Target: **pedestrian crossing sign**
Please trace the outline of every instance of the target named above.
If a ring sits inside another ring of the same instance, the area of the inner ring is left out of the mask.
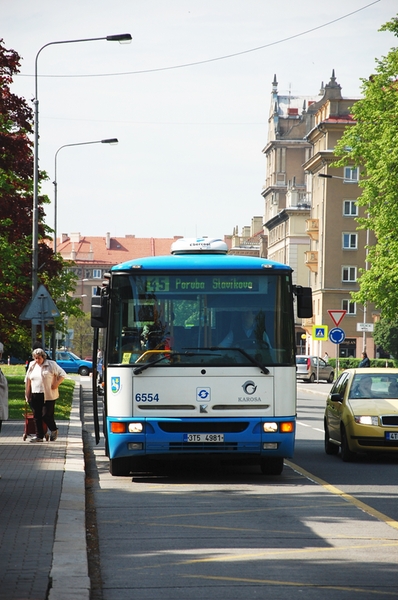
[[[327,340],[328,338],[328,326],[324,325],[314,325],[312,328],[312,336],[314,340]]]

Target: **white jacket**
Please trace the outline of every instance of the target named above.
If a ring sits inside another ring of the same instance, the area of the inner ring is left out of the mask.
[[[56,400],[59,396],[58,386],[59,386],[66,376],[66,372],[55,362],[46,358],[42,364],[41,369],[44,392],[44,401],[51,400]],[[25,379],[25,391],[26,399],[29,400],[31,395],[31,383],[30,376],[35,366],[35,361],[31,361],[28,368]],[[57,384],[55,388],[53,388],[53,384]]]

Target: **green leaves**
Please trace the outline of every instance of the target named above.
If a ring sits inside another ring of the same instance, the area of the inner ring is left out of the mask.
[[[31,264],[32,260],[33,152],[32,142],[29,136],[33,130],[33,112],[24,98],[20,98],[11,92],[10,86],[14,75],[19,72],[20,56],[13,50],[6,50],[0,38],[0,258],[0,339],[7,353],[22,356],[29,353],[31,343],[30,321],[19,321],[19,316],[31,298],[32,282]],[[44,242],[51,232],[44,222],[44,207],[49,201],[47,197],[39,196],[39,284],[44,284],[60,310],[66,314],[81,314],[79,299],[70,298],[70,294],[75,288],[75,278],[68,270],[64,261],[59,255],[55,257],[51,248]],[[38,180],[43,181],[47,176],[44,171],[40,171]]]
[[[341,157],[335,166],[354,164],[360,167],[362,193],[358,200],[358,204],[365,207],[368,214],[368,219],[359,219],[359,227],[363,229],[373,229],[377,239],[377,245],[369,249],[369,271],[362,272],[359,282],[361,290],[353,295],[354,300],[361,303],[372,302],[380,309],[385,318],[394,318],[398,311],[398,296],[397,292],[398,276],[398,117],[398,49],[393,47],[386,56],[376,61],[376,72],[367,79],[362,80],[363,98],[354,104],[352,111],[356,124],[348,128],[335,149],[336,155]],[[391,31],[398,37],[398,19],[394,18],[380,29]]]

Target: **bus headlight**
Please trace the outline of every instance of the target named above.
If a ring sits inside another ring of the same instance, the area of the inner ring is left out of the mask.
[[[278,424],[275,422],[267,422],[263,424],[263,429],[264,433],[274,433],[278,431]]]
[[[129,423],[128,428],[129,433],[142,433],[144,428],[143,425],[143,423],[139,422],[132,422],[134,423]]]

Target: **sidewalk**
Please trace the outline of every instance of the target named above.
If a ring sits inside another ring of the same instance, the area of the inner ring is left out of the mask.
[[[4,421],[0,437],[0,600],[90,600],[90,581],[88,575],[85,520],[85,477],[82,432],[80,417],[80,383],[76,382],[70,422],[58,421],[59,437],[57,441],[30,445],[29,440],[23,441],[23,421]]]

